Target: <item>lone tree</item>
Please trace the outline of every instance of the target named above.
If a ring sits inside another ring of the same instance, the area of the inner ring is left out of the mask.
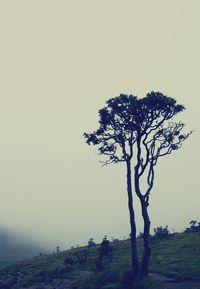
[[[154,182],[154,170],[159,158],[170,154],[181,147],[183,142],[187,139],[191,132],[184,134],[182,131],[185,125],[181,122],[172,122],[171,119],[178,113],[184,111],[184,106],[177,104],[175,99],[166,96],[159,92],[152,92],[147,94],[144,98],[139,99],[135,96],[122,94],[119,96],[108,100],[105,107],[99,111],[99,128],[92,133],[85,133],[84,136],[88,144],[97,145],[100,154],[105,155],[106,159],[102,163],[107,164],[125,162],[127,173],[127,182],[128,204],[130,217],[131,237],[131,254],[133,278],[139,273],[143,276],[148,275],[148,269],[149,259],[151,252],[149,243],[150,229],[150,221],[148,213],[149,200]],[[133,188],[140,201],[142,214],[144,223],[143,232],[143,256],[140,266],[138,260],[136,237],[136,226],[133,199]],[[134,187],[132,184],[132,175],[133,173]]]

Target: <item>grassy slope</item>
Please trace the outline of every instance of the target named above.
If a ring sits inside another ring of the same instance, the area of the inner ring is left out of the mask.
[[[152,249],[152,256],[150,264],[150,270],[155,272],[159,272],[175,278],[181,279],[200,278],[200,233],[192,233],[188,234],[179,234],[175,237],[169,240],[167,240],[153,244]]]
[[[78,284],[78,289],[91,289],[100,288],[105,289],[122,288],[117,285],[122,277],[124,271],[130,268],[130,242],[128,240],[110,244],[113,246],[113,254],[112,261],[105,260],[104,268],[94,273],[96,268],[97,248],[95,247],[91,249],[84,247],[66,251],[58,254],[53,254],[39,257],[11,265],[0,271],[0,288],[6,284],[10,283],[10,288],[28,288],[33,283],[41,284],[30,288],[54,288],[48,285],[43,284],[50,284],[55,280],[59,281],[56,287],[58,289],[62,287],[59,282],[67,279]],[[176,278],[182,280],[200,277],[200,233],[190,234],[179,234],[171,238],[171,239],[152,243],[152,255],[150,263],[150,270],[154,272],[159,272]],[[150,280],[146,281],[147,287],[143,286],[137,288],[161,288]],[[87,252],[87,262],[82,262],[85,264],[78,264],[76,254],[83,257]],[[74,265],[66,265],[64,260],[69,257],[73,259]],[[139,250],[139,255],[141,255],[141,240],[138,240]],[[63,288],[70,288],[67,284]],[[17,283],[11,287],[12,283]],[[103,286],[98,286],[100,282]]]

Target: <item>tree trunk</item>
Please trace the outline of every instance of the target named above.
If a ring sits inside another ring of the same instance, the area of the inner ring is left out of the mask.
[[[143,250],[144,248],[142,261],[141,268],[141,275],[143,276],[147,276],[148,274],[149,259],[151,254],[150,244],[150,225],[151,223],[148,214],[147,206],[149,205],[143,200],[141,200],[142,212],[143,219],[144,223],[143,240]]]
[[[132,264],[133,278],[135,278],[138,273],[139,268],[138,263],[137,247],[136,238],[136,232],[135,215],[133,207],[132,187],[131,174],[131,166],[130,161],[127,161],[127,185],[128,201],[128,205],[130,217],[131,234],[130,239],[131,237],[131,260]]]

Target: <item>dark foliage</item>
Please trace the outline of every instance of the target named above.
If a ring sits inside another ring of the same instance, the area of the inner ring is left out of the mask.
[[[152,237],[153,240],[162,240],[167,239],[172,235],[168,229],[168,226],[165,226],[164,228],[161,226],[154,228],[154,235]]]
[[[113,248],[114,247],[110,246],[110,242],[107,238],[107,236],[105,236],[102,241],[99,248],[98,247],[99,253],[99,255],[101,259],[105,257],[106,257],[110,258],[112,254],[113,250]]]
[[[113,253],[114,247],[111,246],[110,242],[107,238],[107,236],[105,236],[102,241],[100,245],[101,246],[97,248],[97,257],[94,262],[94,270],[97,271],[103,270],[105,267],[109,265],[109,264],[112,260]]]
[[[88,248],[91,248],[96,246],[96,245],[93,238],[90,238],[88,242]]]
[[[189,224],[190,224],[190,227],[187,227],[184,232],[189,233],[193,233],[200,232],[200,222],[198,222],[195,220],[191,220]]]

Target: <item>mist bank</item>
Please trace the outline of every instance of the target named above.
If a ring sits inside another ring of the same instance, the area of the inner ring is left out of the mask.
[[[24,260],[41,254],[45,254],[50,252],[50,248],[49,247],[42,244],[38,241],[34,240],[31,240],[31,238],[22,233],[18,232],[11,231],[7,229],[3,228],[0,228],[0,263],[7,263]]]

